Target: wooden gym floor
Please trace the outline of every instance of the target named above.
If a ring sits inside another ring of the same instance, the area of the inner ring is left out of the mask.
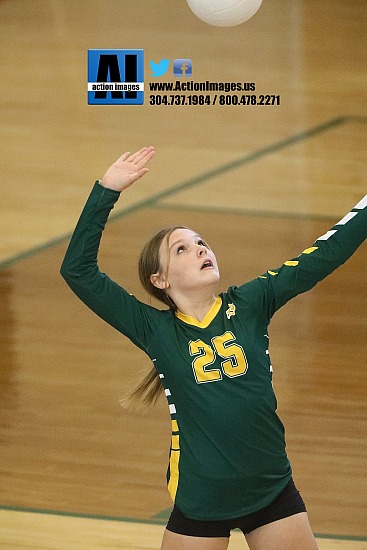
[[[148,366],[145,356],[78,302],[58,275],[70,234],[94,181],[121,152],[153,143],[158,151],[149,175],[123,195],[106,230],[101,247],[101,267],[143,301],[147,299],[137,281],[136,260],[143,243],[156,229],[170,223],[185,223],[203,234],[214,249],[221,265],[221,289],[246,281],[298,254],[353,207],[365,193],[367,130],[365,58],[367,13],[366,0],[264,0],[257,16],[242,26],[230,29],[213,29],[194,18],[183,0],[109,0],[103,3],[96,0],[4,0],[0,2],[1,80],[0,323],[0,549],[157,549],[171,505],[164,483],[170,436],[169,416],[164,399],[152,410],[124,411],[118,401],[136,381],[137,373]],[[366,243],[347,263],[308,294],[296,298],[276,315],[271,326],[271,353],[280,415],[286,426],[289,456],[321,550],[367,550],[367,429],[366,310],[367,306]],[[148,101],[149,59],[192,58],[194,81],[255,82],[257,93],[281,95],[281,106],[151,106]],[[87,50],[93,48],[144,48],[146,63],[146,100],[143,107],[87,106]],[[231,550],[247,548],[242,536],[235,531],[230,544]]]

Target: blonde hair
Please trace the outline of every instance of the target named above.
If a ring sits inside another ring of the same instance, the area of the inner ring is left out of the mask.
[[[178,229],[190,229],[185,226],[178,226],[174,225],[165,228],[156,233],[145,245],[140,254],[138,265],[139,278],[142,285],[149,295],[155,298],[163,303],[174,312],[177,308],[165,289],[161,289],[155,286],[151,280],[151,275],[162,272],[162,267],[160,261],[160,247],[166,237],[167,257],[166,278],[168,273],[169,259],[169,239],[172,233]],[[155,405],[159,397],[163,391],[163,387],[160,380],[159,375],[153,364],[147,371],[144,377],[132,391],[125,397],[120,400],[121,406],[128,407],[134,400],[139,400],[146,405]]]

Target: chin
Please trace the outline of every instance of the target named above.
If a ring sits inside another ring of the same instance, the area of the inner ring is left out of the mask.
[[[208,276],[207,283],[205,284],[217,284],[219,282],[220,278],[220,276],[218,272],[212,272],[211,275],[211,277]]]

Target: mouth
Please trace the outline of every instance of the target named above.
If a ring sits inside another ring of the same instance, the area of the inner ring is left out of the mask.
[[[214,267],[213,264],[213,263],[210,259],[206,259],[208,260],[205,260],[201,268],[201,270],[208,268],[210,268]]]

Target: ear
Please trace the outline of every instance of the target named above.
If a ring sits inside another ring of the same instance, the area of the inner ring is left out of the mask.
[[[163,290],[169,288],[169,284],[165,279],[164,275],[158,272],[158,273],[150,275],[150,279],[151,283],[156,287]]]

